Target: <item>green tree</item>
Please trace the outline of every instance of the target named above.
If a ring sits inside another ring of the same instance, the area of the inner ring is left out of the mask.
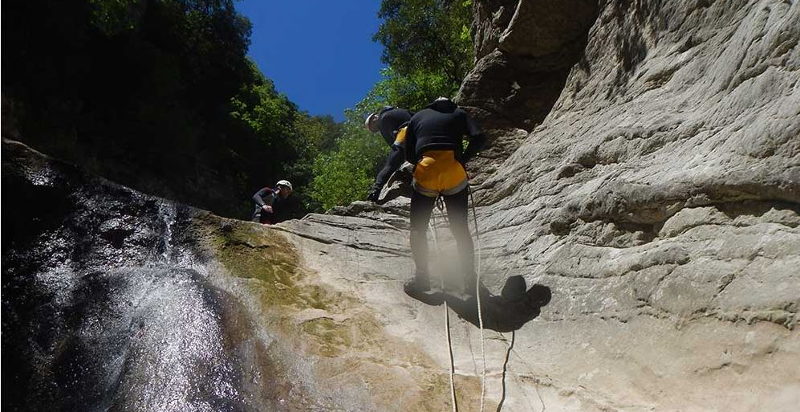
[[[459,84],[451,82],[445,77],[438,73],[420,71],[405,75],[400,75],[392,66],[381,70],[382,77],[367,94],[353,109],[357,113],[364,115],[374,112],[385,106],[393,106],[407,108],[413,111],[417,111],[424,107],[437,97],[442,96],[453,96],[458,89]]]
[[[251,71],[245,56],[249,43],[250,23],[236,12],[232,0],[76,0],[67,2],[52,0],[8,0],[3,3],[3,94],[13,101],[20,134],[27,143],[47,153],[82,165],[97,173],[137,189],[205,207],[226,215],[239,215],[232,200],[245,194],[241,189],[247,185],[239,179],[248,172],[232,156],[228,144],[234,132],[228,111],[231,97],[235,96],[243,85],[251,82]]]
[[[471,17],[471,0],[383,0],[378,15],[384,21],[373,38],[384,46],[382,59],[401,75],[408,76],[420,73],[434,73],[442,75],[452,84],[460,84],[472,64],[473,55],[470,31]]]
[[[377,138],[351,119],[344,126],[344,134],[336,143],[335,149],[329,152],[321,153],[315,160],[313,167],[314,178],[310,186],[310,196],[325,210],[337,205],[343,205],[365,197],[370,186],[374,181],[376,171],[381,160],[386,154],[387,148],[382,139]]]
[[[378,15],[383,21],[373,39],[384,46],[382,60],[389,65],[381,73],[383,77],[353,109],[364,115],[386,105],[402,107],[415,111],[422,108],[439,96],[453,97],[472,65],[473,55],[470,27],[472,0],[383,0]]]

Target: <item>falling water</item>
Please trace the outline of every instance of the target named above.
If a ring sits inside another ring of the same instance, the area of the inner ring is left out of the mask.
[[[3,207],[3,335],[2,405],[10,410],[126,410],[201,411],[274,409],[253,392],[253,366],[244,363],[258,338],[229,337],[230,324],[247,325],[251,322],[229,294],[208,281],[213,270],[205,267],[178,233],[184,230],[192,211],[83,174],[62,164],[34,164],[33,170],[20,160],[4,153],[3,187],[16,194]]]

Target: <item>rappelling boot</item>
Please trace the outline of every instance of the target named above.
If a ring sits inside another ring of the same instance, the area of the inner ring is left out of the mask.
[[[440,291],[431,287],[430,278],[426,275],[416,274],[412,280],[407,281],[404,285],[404,290],[407,295],[424,303],[431,305],[440,305],[443,301]]]

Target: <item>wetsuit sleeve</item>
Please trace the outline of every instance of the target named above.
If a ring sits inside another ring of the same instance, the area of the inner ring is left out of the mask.
[[[255,193],[252,197],[254,201],[259,207],[263,207],[267,203],[262,199],[265,197],[269,195],[273,195],[272,189],[268,187],[264,187]]]
[[[464,152],[462,159],[464,164],[468,161],[484,148],[486,141],[486,136],[482,133],[478,135],[470,137],[470,140],[468,145]]]
[[[404,150],[402,146],[397,145],[393,145],[391,151],[386,160],[384,166],[378,174],[372,189],[375,190],[380,190],[385,185],[389,178],[400,166],[403,162],[404,158]]]
[[[467,127],[467,135],[471,137],[480,135],[484,134],[475,120],[465,112],[465,119]]]

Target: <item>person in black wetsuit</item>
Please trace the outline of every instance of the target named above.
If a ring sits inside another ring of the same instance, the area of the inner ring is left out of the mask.
[[[378,174],[375,181],[366,199],[375,202],[378,200],[381,190],[392,174],[400,167],[404,160],[403,143],[403,133],[400,132],[405,124],[411,119],[412,113],[406,109],[396,108],[387,106],[378,112],[372,114],[365,120],[365,127],[370,131],[374,133],[379,132],[386,142],[391,147],[391,151],[386,160],[385,164]]]
[[[278,181],[275,189],[269,187],[265,187],[256,192],[252,197],[255,203],[255,207],[252,218],[252,222],[258,222],[264,224],[274,224],[287,219],[289,212],[289,207],[288,198],[292,192],[292,184],[286,180]]]
[[[440,98],[413,116],[405,131],[405,148],[406,160],[415,165],[411,203],[411,228],[410,241],[413,259],[416,267],[414,278],[405,285],[406,292],[410,294],[429,291],[427,227],[436,199],[441,195],[446,205],[449,224],[456,241],[465,277],[465,292],[469,295],[475,295],[476,283],[474,265],[474,248],[468,225],[468,206],[469,186],[464,165],[483,148],[486,138],[474,120],[453,102],[446,98]],[[462,150],[462,141],[466,136],[470,139],[466,149]]]

